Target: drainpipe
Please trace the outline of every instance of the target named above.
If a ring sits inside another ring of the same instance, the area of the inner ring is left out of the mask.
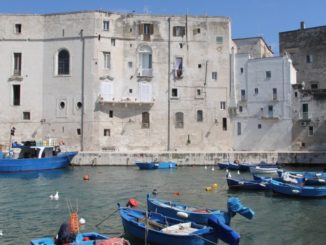
[[[85,57],[85,39],[83,35],[83,30],[82,28],[80,32],[80,36],[82,43],[82,55],[81,74],[81,101],[82,105],[81,112],[81,129],[80,146],[80,150],[83,151],[84,149],[84,113],[85,109],[84,89],[84,85],[85,81],[84,74],[85,63],[84,65]]]
[[[167,144],[167,151],[170,151],[170,108],[171,104],[170,97],[170,81],[171,83],[170,74],[170,69],[171,71],[170,63],[170,59],[171,45],[170,41],[171,23],[170,24],[171,19],[169,16],[168,21],[168,127]]]

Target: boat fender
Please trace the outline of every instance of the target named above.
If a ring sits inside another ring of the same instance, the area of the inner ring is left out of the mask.
[[[212,191],[212,187],[206,187],[205,189],[208,193],[208,191]]]
[[[215,183],[211,186],[214,188],[218,188],[218,184],[216,183]]]
[[[127,203],[126,206],[127,207],[129,207],[134,208],[132,207],[137,207],[139,203],[138,202],[136,199],[132,198],[130,198]]]
[[[177,216],[180,218],[187,219],[189,217],[187,213],[183,212],[177,212]]]
[[[90,179],[89,175],[84,175],[83,178],[83,180],[87,181],[91,180]]]

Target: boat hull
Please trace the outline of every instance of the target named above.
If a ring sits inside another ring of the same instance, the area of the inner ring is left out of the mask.
[[[240,180],[229,178],[227,178],[227,182],[228,186],[230,189],[245,190],[269,190],[270,188],[268,183],[264,181],[260,180]]]
[[[167,169],[176,168],[176,163],[174,162],[136,162],[136,164],[139,168],[141,170],[146,170],[163,169]]]
[[[145,239],[152,244],[164,245],[168,244],[179,245],[197,245],[216,244],[218,239],[215,233],[213,229],[214,228],[191,224],[201,230],[197,233],[193,234],[177,234],[165,233],[161,230],[157,230],[149,226],[145,225],[145,222],[149,222],[151,225],[151,221],[157,223],[161,224],[168,223],[169,225],[173,225],[182,224],[183,221],[164,216],[160,214],[151,212],[148,214],[149,220],[144,222],[145,212],[128,208],[119,208],[121,218],[125,233],[140,240],[145,241]]]
[[[311,186],[304,186],[286,183],[284,183],[280,181],[275,180],[271,180],[270,185],[271,188],[274,192],[290,196],[305,197],[326,197],[326,187],[324,186],[319,187]]]
[[[17,159],[12,159],[6,158],[0,159],[0,173],[22,172],[27,171],[32,171],[47,170],[63,168],[68,166],[72,159],[77,153],[78,152],[63,152],[65,153],[60,153],[56,156],[54,156],[43,158],[39,158]]]
[[[218,210],[212,210],[204,208],[191,208],[186,205],[179,203],[171,201],[157,199],[153,198],[148,195],[147,198],[147,205],[148,211],[160,213],[166,216],[184,220],[185,221],[190,221],[195,222],[199,224],[207,224],[209,216],[212,214],[219,216],[225,223],[229,225],[230,219],[226,213],[222,211]],[[187,217],[182,218],[182,214],[186,214]]]

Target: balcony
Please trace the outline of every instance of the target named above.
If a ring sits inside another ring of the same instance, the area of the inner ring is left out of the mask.
[[[308,122],[311,121],[312,116],[310,112],[300,112],[299,115],[299,119],[300,121],[304,121]]]
[[[119,98],[110,96],[105,96],[99,95],[97,102],[100,104],[122,105],[126,106],[131,105],[153,105],[155,100],[154,98],[148,99],[141,99],[133,97],[123,97]]]
[[[140,68],[138,73],[138,77],[151,77],[153,76],[153,72],[151,68]]]

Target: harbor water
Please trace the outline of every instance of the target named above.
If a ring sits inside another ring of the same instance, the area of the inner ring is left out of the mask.
[[[146,209],[146,193],[150,193],[153,189],[157,189],[159,198],[177,200],[191,205],[225,210],[228,197],[238,196],[244,205],[253,209],[256,214],[253,220],[248,220],[237,214],[232,221],[232,226],[241,236],[241,245],[308,244],[321,245],[326,243],[326,199],[308,199],[290,198],[267,192],[259,192],[229,191],[225,179],[225,172],[211,166],[206,168],[202,167],[181,167],[170,170],[162,170],[142,171],[135,167],[72,167],[62,170],[0,175],[0,232],[0,245],[23,244],[28,244],[31,239],[47,236],[55,236],[61,224],[68,219],[69,214],[68,203],[78,209],[79,217],[86,219],[86,224],[81,227],[82,231],[95,231],[112,236],[123,233],[120,217],[117,212],[117,203],[124,205],[130,198],[134,198],[140,203],[138,208]],[[60,200],[52,200],[48,197],[58,191]],[[219,187],[206,192],[206,188],[216,183]],[[85,175],[89,176],[89,181],[82,180]],[[242,177],[250,177],[249,173],[244,173]],[[237,176],[236,171],[232,175]],[[132,244],[138,244],[132,240]]]

